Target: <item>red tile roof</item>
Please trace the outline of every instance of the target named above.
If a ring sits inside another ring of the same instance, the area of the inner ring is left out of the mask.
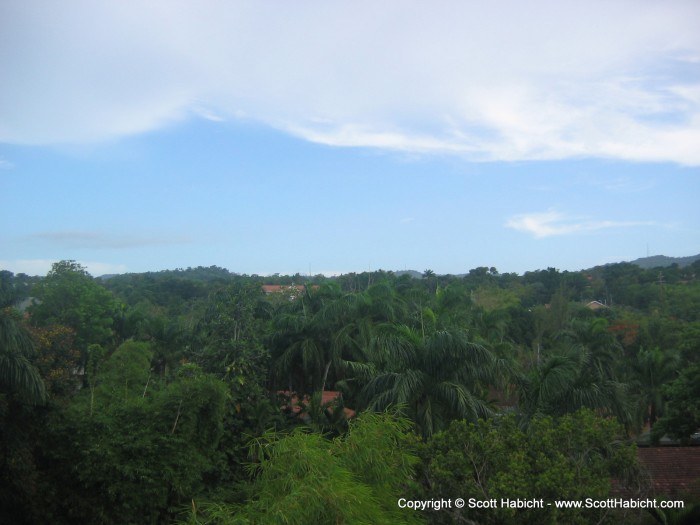
[[[700,494],[700,447],[693,446],[689,447],[638,447],[637,454],[640,462],[648,471],[651,477],[653,495],[670,497],[681,496],[685,494]]]

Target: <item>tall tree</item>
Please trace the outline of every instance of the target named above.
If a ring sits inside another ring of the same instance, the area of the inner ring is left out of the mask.
[[[562,331],[554,339],[555,347],[544,349],[542,358],[520,382],[520,409],[529,417],[539,414],[561,416],[584,407],[600,410],[615,416],[623,423],[632,426],[635,422],[634,412],[629,393],[629,385],[622,381],[617,371],[622,355],[622,350],[612,334],[607,329],[607,322],[603,319],[595,319],[590,322],[576,322],[567,330]]]
[[[353,312],[352,305],[347,296],[343,296],[337,286],[326,283],[317,290],[306,289],[302,295],[283,306],[273,321],[274,334],[271,341],[276,362],[276,369],[281,380],[286,376],[288,388],[305,393],[321,392],[326,389],[330,374],[336,372],[340,365],[343,347],[343,341],[337,337],[344,326],[350,322]]]
[[[442,429],[453,419],[467,419],[472,420],[489,415],[491,410],[485,400],[488,386],[499,382],[505,370],[493,354],[484,347],[469,340],[465,332],[457,330],[437,331],[425,337],[419,332],[404,325],[384,324],[379,330],[367,352],[366,362],[347,362],[348,369],[365,384],[362,392],[367,409],[380,411],[392,406],[404,406],[421,434],[426,437]]]
[[[189,355],[207,371],[221,376],[235,374],[237,368],[249,366],[266,367],[262,342],[265,329],[262,311],[264,303],[261,289],[258,285],[236,282],[218,290],[209,297],[204,315],[197,328],[196,338]],[[259,379],[264,380],[267,370],[257,370],[263,376]]]
[[[81,265],[74,261],[61,261],[54,264],[44,280],[33,289],[34,294],[39,301],[30,308],[33,323],[43,326],[58,324],[67,326],[73,329],[76,335],[76,345],[82,353],[82,365],[87,361],[87,345],[92,344],[105,344],[111,341],[113,334],[113,326],[117,308],[117,304],[111,293],[95,281]]]
[[[66,516],[66,523],[120,524],[125,523],[171,523],[175,513],[205,489],[211,472],[218,468],[221,458],[218,448],[223,432],[228,396],[223,382],[192,364],[182,366],[169,383],[149,376],[152,352],[146,342],[126,342],[108,357],[97,372],[94,401],[87,388],[78,394],[71,405],[53,421],[51,437],[55,444],[45,452],[48,462],[56,469],[50,504],[40,510],[41,522],[55,522],[54,516]]]
[[[664,352],[657,347],[647,349],[640,348],[634,360],[630,364],[630,380],[633,391],[638,401],[638,408],[640,412],[640,419],[643,424],[653,426],[664,413],[664,399],[663,392],[664,386],[678,377],[680,361],[676,352],[670,351]]]
[[[678,439],[685,444],[689,443],[692,435],[697,433],[700,428],[700,364],[695,363],[682,370],[677,378],[666,385],[663,390],[666,400],[666,413],[661,417],[652,430],[652,438],[657,441],[666,434]]]

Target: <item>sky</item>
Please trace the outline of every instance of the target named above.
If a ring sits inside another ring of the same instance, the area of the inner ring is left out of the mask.
[[[700,252],[700,2],[690,1],[381,1],[73,1],[26,0],[0,3],[0,269],[43,276],[58,259],[75,259],[95,275],[215,265],[246,274],[335,274],[383,269],[459,274],[483,265],[516,274],[550,267],[571,271],[658,254],[680,257]]]

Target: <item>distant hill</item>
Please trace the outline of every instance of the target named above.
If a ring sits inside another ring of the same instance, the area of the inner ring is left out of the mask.
[[[688,266],[692,264],[696,261],[700,260],[700,254],[697,255],[684,257],[670,257],[662,255],[659,255],[641,258],[635,260],[630,262],[644,269],[650,269],[660,267],[668,267],[675,263],[680,267]]]
[[[233,277],[240,275],[223,268],[214,266],[208,267],[199,267],[155,272],[146,272],[131,274],[107,274],[96,277],[104,281],[118,280],[139,275],[159,280],[170,278],[183,278],[196,281],[207,282],[215,280],[228,281]],[[659,267],[668,267],[675,263],[680,267],[689,266],[700,259],[700,254],[686,257],[671,257],[660,255],[641,258],[631,261],[625,261],[645,269],[651,269]],[[408,275],[413,279],[423,279],[423,272],[412,270],[398,270],[391,272],[397,277]],[[465,277],[469,273],[453,274],[453,276],[459,278]],[[331,281],[338,276],[331,276]]]
[[[127,279],[139,276],[146,277],[160,281],[173,278],[180,279],[184,278],[188,280],[206,282],[217,280],[229,280],[232,276],[237,275],[232,273],[227,269],[215,266],[205,267],[199,266],[195,268],[189,267],[186,269],[179,268],[174,270],[163,270],[155,272],[144,272],[117,274],[104,274],[96,278],[106,281],[115,279]]]

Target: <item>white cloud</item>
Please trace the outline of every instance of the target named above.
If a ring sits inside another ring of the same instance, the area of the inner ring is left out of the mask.
[[[363,146],[405,151],[457,154],[476,160],[556,159],[589,156],[700,165],[700,83],[698,75],[700,4],[692,0],[665,3],[631,0],[612,2],[535,1],[455,2],[297,2],[154,1],[146,3],[62,1],[0,2],[0,48],[10,50],[0,56],[0,142],[38,144],[100,141],[150,130],[187,118],[225,119],[242,118],[262,122],[314,142],[338,146]]]
[[[1,157],[0,158],[0,170],[8,170],[14,168],[14,164]]]
[[[585,217],[569,217],[557,211],[548,211],[539,213],[522,214],[513,216],[505,223],[506,227],[531,234],[536,238],[544,238],[554,236],[569,235],[613,228],[622,228],[655,224],[649,221],[623,221],[595,220]]]

